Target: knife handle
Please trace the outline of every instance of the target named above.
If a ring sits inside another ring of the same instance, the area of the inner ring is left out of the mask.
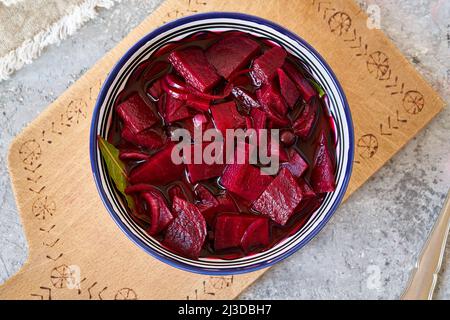
[[[402,296],[402,300],[431,300],[432,298],[438,275],[441,268],[442,261],[444,254],[450,226],[450,193],[449,191],[443,207],[428,239],[411,274],[408,286]]]

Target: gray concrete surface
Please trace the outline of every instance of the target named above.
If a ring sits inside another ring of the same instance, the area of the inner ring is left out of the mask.
[[[345,203],[341,206],[327,226],[308,246],[287,260],[274,267],[239,297],[243,299],[265,298],[340,299],[396,299],[403,290],[416,257],[433,225],[450,185],[450,111],[447,107],[437,118]],[[11,190],[6,164],[7,149],[14,136],[42,110],[75,81],[105,53],[151,12],[160,1],[151,0],[141,1],[125,1],[108,11],[102,11],[97,19],[88,23],[75,35],[58,46],[51,47],[36,61],[15,74],[11,80],[0,83],[0,283],[18,271],[27,258],[27,247]],[[410,1],[380,0],[360,1],[360,5],[378,4],[381,9],[381,27],[447,102],[450,96],[450,0],[422,0]],[[436,292],[436,299],[450,299],[450,242]]]

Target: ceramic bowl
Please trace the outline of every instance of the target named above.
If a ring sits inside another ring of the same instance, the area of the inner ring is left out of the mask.
[[[205,13],[182,18],[163,25],[151,32],[131,47],[112,69],[101,90],[94,111],[90,136],[90,155],[93,174],[100,196],[111,216],[120,228],[129,238],[150,255],[172,266],[192,272],[213,275],[225,275],[249,272],[270,266],[286,258],[307,244],[313,237],[317,235],[329,220],[342,200],[350,178],[352,168],[354,148],[354,136],[350,110],[343,90],[332,70],[326,62],[314,48],[296,34],[277,24],[258,17],[235,13]],[[278,43],[292,54],[300,58],[311,73],[327,93],[327,103],[336,126],[337,145],[336,190],[328,194],[323,202],[303,228],[266,251],[234,260],[206,259],[193,260],[176,254],[166,249],[155,239],[150,236],[131,219],[113,183],[109,177],[97,144],[97,135],[106,136],[110,126],[114,102],[135,68],[156,50],[170,41],[176,41],[199,31],[225,31],[228,30],[237,30],[268,38]]]

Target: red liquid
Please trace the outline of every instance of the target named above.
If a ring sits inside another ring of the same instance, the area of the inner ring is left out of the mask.
[[[116,107],[132,95],[138,93],[160,119],[162,128],[167,135],[175,128],[184,126],[182,122],[176,122],[169,125],[164,122],[164,116],[158,113],[157,102],[147,91],[155,81],[169,73],[177,74],[168,60],[168,55],[173,51],[192,46],[196,46],[207,49],[223,37],[225,33],[201,32],[177,42],[164,46],[137,67],[128,81],[124,89],[119,95],[115,102]],[[320,205],[326,194],[320,194],[315,197],[302,202],[300,208],[295,212],[283,227],[270,220],[270,244],[263,248],[256,248],[250,252],[244,252],[238,248],[216,251],[211,236],[214,231],[209,227],[205,243],[201,252],[200,257],[232,259],[252,254],[269,249],[285,238],[295,233],[305,225],[312,214]],[[328,148],[335,166],[336,157],[335,150],[335,136],[333,123],[323,99],[317,97],[320,106],[311,132],[308,138],[304,140],[297,137],[291,148],[295,149],[310,166],[302,176],[309,184],[320,133],[325,132],[329,144]],[[114,113],[111,128],[108,135],[108,141],[119,149],[136,148],[151,155],[159,151],[134,145],[122,139],[121,134],[123,125],[116,113]],[[177,181],[164,186],[155,186],[166,198],[169,208],[171,208],[171,202],[168,191],[172,186],[181,184],[185,187],[188,199],[195,203],[199,201],[195,196],[194,187],[188,180],[186,174]],[[258,88],[248,73],[237,77],[233,80],[234,84],[254,95]],[[226,192],[218,182],[218,178],[199,182],[217,196]],[[259,214],[249,208],[248,204],[236,195],[229,193],[241,212],[251,214]],[[288,111],[287,118],[294,120],[303,109],[306,102],[300,98],[293,109]],[[236,100],[238,111],[243,115],[248,115],[249,110],[231,95],[224,99],[215,100],[213,104]],[[297,58],[289,54],[287,58],[308,79],[313,79]],[[263,53],[275,45],[269,40],[246,35],[257,41]],[[146,230],[149,225],[148,220],[136,217],[130,208],[130,216]],[[223,80],[208,94],[217,94],[222,93],[227,81]],[[144,161],[125,161],[128,173]],[[253,61],[251,61],[241,69],[250,69]],[[154,237],[162,241],[164,236],[160,234]],[[242,34],[241,32],[227,32],[227,34],[233,33]],[[205,117],[211,117],[209,113],[205,113]],[[145,204],[141,204],[145,210]]]

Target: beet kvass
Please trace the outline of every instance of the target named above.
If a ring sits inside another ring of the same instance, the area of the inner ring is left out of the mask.
[[[116,101],[111,127],[106,141],[99,136],[99,144],[110,175],[128,205],[130,215],[147,233],[160,241],[162,245],[184,256],[195,259],[201,257],[232,259],[266,250],[301,228],[321,204],[326,194],[335,190],[335,168],[336,164],[334,127],[323,99],[325,94],[306,69],[301,61],[270,40],[255,37],[245,32],[201,32],[164,46],[136,68]],[[258,164],[176,164],[170,159],[175,143],[171,141],[171,135],[178,127],[193,132],[201,123],[203,130],[214,128],[222,133],[227,129],[280,129],[279,169],[276,175],[262,175]]]

